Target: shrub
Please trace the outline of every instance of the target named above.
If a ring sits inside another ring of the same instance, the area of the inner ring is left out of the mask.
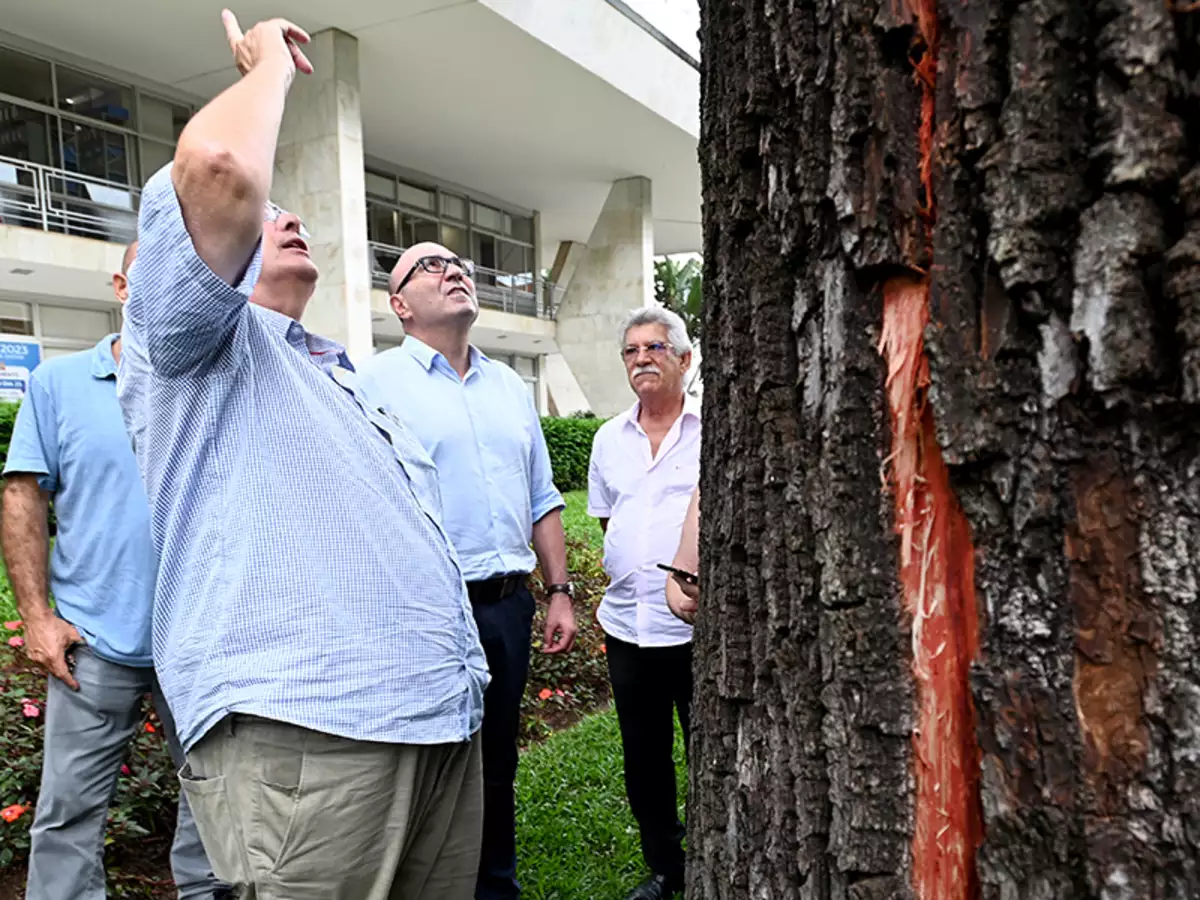
[[[595,434],[605,420],[593,417],[558,418],[548,417],[541,420],[550,457],[555,485],[561,491],[586,489],[591,450]]]
[[[0,469],[2,469],[5,462],[19,404],[10,402],[0,402]]]

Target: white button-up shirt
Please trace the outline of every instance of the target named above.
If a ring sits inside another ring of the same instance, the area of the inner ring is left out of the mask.
[[[604,545],[604,565],[611,581],[597,614],[604,631],[622,641],[648,647],[681,645],[692,640],[692,628],[670,613],[665,596],[666,572],[656,566],[660,563],[670,564],[677,550],[690,498],[699,480],[701,425],[698,403],[689,397],[683,411],[664,438],[656,456],[652,456],[649,438],[638,422],[640,404],[606,422],[596,433],[590,461],[588,511],[591,516],[609,519]]]

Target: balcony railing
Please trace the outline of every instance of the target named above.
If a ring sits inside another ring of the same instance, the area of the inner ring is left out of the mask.
[[[554,319],[564,291],[552,282],[526,274],[515,274],[477,266],[475,275],[476,291],[481,306],[516,314],[549,319]],[[371,241],[372,279],[375,287],[387,290],[390,272],[403,252],[403,248]]]
[[[135,238],[140,191],[136,188],[31,162],[0,156],[0,224],[20,226],[123,243]]]

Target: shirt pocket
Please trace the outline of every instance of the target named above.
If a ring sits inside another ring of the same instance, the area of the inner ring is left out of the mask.
[[[673,464],[667,478],[667,490],[672,493],[685,493],[689,495],[694,491],[698,484],[700,472],[699,461]]]

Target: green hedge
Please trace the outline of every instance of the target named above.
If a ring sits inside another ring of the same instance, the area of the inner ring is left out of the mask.
[[[0,470],[5,463],[19,403],[0,402]]]
[[[545,417],[541,421],[551,461],[555,486],[561,491],[568,491],[586,489],[591,451],[595,433],[605,420],[594,417],[582,417],[562,418]]]

